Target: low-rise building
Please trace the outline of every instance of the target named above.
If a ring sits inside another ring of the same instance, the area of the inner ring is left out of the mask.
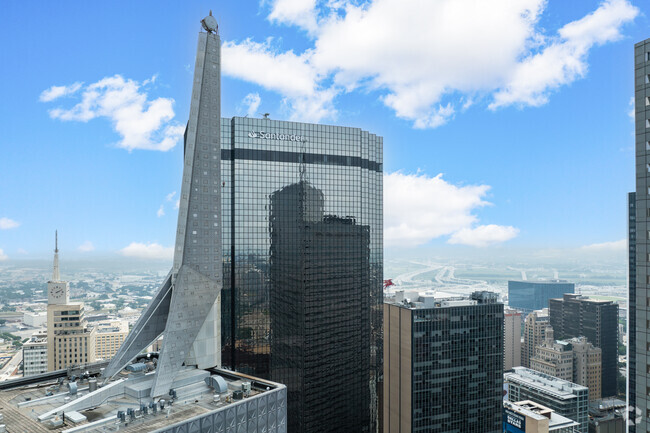
[[[626,412],[627,406],[626,402],[615,398],[608,398],[606,399],[600,399],[590,402],[589,407],[589,414],[590,418],[589,425],[589,433],[626,433]]]
[[[39,328],[43,326],[47,323],[47,313],[44,311],[39,311],[35,312],[31,311],[25,311],[23,314],[23,323],[28,326],[32,327]]]
[[[551,409],[535,402],[528,400],[519,402],[513,403],[504,401],[504,412],[503,416],[505,433],[519,433],[523,432],[546,433],[579,433],[579,424],[575,421],[558,414]]]
[[[128,322],[122,319],[109,319],[107,320],[99,321],[94,323],[96,330],[96,334],[95,349],[96,359],[102,359],[107,360],[113,357],[125,339],[128,334],[129,330]]]
[[[504,379],[508,387],[507,399],[511,402],[530,400],[552,409],[557,413],[579,423],[578,433],[588,433],[588,388],[583,386],[523,367],[515,367],[512,372],[504,373]]]
[[[48,371],[47,337],[47,333],[36,333],[26,342],[22,345],[23,355],[23,373],[24,377],[44,373]]]

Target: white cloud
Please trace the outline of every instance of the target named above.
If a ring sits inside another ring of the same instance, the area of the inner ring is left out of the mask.
[[[44,90],[40,95],[39,100],[43,102],[48,102],[59,98],[65,96],[71,95],[75,93],[82,87],[83,83],[77,82],[67,86],[52,86],[48,89]]]
[[[3,249],[0,249],[0,261],[4,261],[8,260],[9,256],[4,253]]]
[[[95,250],[95,248],[91,241],[85,241],[85,242],[78,246],[78,250],[82,252],[90,252]]]
[[[22,248],[19,248],[17,251],[17,253],[23,255],[27,255],[28,253],[29,252]]]
[[[515,237],[519,232],[519,230],[511,226],[502,226],[491,224],[489,225],[482,225],[472,228],[464,228],[456,232],[449,238],[448,243],[466,245],[478,247],[485,247],[490,245],[507,241]]]
[[[175,209],[179,209],[180,205],[180,199],[178,199],[175,204],[175,206],[174,204]]]
[[[176,191],[170,192],[172,193],[167,194],[165,199],[167,202],[171,202],[175,196],[176,195]]]
[[[300,120],[310,122],[317,122],[326,118],[334,119],[336,112],[331,104],[336,92],[332,89],[324,89],[319,85],[320,78],[318,72],[309,62],[310,52],[299,56],[290,51],[279,53],[271,45],[272,40],[268,40],[264,43],[257,43],[248,39],[238,44],[231,42],[223,42],[222,49],[223,73],[247,81],[255,83],[267,89],[277,92],[284,96],[284,102],[289,109],[291,120]]]
[[[274,0],[272,3],[272,9],[268,19],[272,22],[294,25],[304,29],[310,32],[314,32],[318,29],[316,17],[316,0]]]
[[[255,117],[258,109],[261,102],[261,98],[258,93],[250,93],[243,99],[242,103],[246,108],[246,112],[248,117]]]
[[[551,92],[584,76],[588,68],[587,57],[592,47],[619,40],[621,27],[635,18],[640,11],[627,0],[604,0],[594,12],[561,27],[555,35],[548,36],[538,23],[547,4],[547,0],[430,0],[386,0],[352,1],[274,0],[267,3],[270,7],[268,18],[271,22],[296,26],[309,32],[314,43],[302,53],[283,52],[273,45],[274,40],[258,43],[248,39],[239,43],[228,41],[223,46],[224,74],[254,83],[282,95],[293,119],[313,121],[336,118],[334,100],[338,95],[358,89],[377,92],[380,99],[400,117],[412,121],[416,128],[435,128],[449,121],[456,112],[465,110],[478,101],[491,100],[490,109],[511,105],[538,106],[547,102]]]
[[[550,92],[561,86],[569,84],[585,75],[588,69],[587,58],[588,52],[594,46],[621,39],[620,27],[625,23],[634,19],[640,11],[625,0],[605,0],[596,10],[581,19],[567,24],[558,30],[558,37],[536,54],[527,57],[517,65],[504,88],[496,92],[490,109],[513,104],[540,106],[548,102]]]
[[[627,242],[626,238],[621,240],[588,245],[581,247],[582,250],[589,251],[597,252],[604,251],[623,251],[627,250]]]
[[[173,247],[164,247],[157,243],[141,243],[133,242],[119,251],[123,256],[127,257],[143,259],[170,260],[173,258]]]
[[[457,186],[449,183],[443,179],[442,174],[432,177],[421,174],[406,174],[399,172],[384,174],[384,239],[387,246],[411,247],[425,244],[433,239],[443,236],[454,235],[461,231],[470,229],[479,219],[471,212],[490,204],[483,199],[491,187],[487,185],[477,185]]]
[[[172,121],[175,114],[173,110],[173,99],[161,97],[151,100],[142,87],[155,80],[155,76],[141,84],[136,81],[124,78],[120,75],[114,75],[84,87],[81,96],[81,101],[69,109],[56,108],[49,111],[51,118],[67,121],[79,121],[86,122],[97,117],[104,117],[110,120],[114,129],[121,137],[118,146],[128,150],[139,149],[166,151],[174,147],[183,135],[185,127]]]
[[[159,218],[165,215],[164,208],[164,207],[165,206],[161,205],[156,214],[157,214],[157,218],[158,216]]]
[[[4,230],[16,228],[20,226],[20,223],[6,217],[2,217],[1,219],[0,217],[0,230]]]

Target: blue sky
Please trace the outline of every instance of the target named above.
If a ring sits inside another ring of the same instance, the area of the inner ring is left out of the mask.
[[[182,145],[180,137],[188,115],[193,66],[200,19],[211,9],[218,21],[223,44],[222,116],[271,114],[272,118],[310,121],[360,127],[384,137],[386,247],[465,246],[469,248],[574,248],[606,243],[596,248],[625,251],[626,193],[634,188],[633,123],[630,114],[633,91],[633,43],[650,37],[647,2],[618,0],[599,1],[524,0],[515,3],[506,0],[366,1],[269,0],[226,2],[6,2],[0,20],[0,166],[0,260],[49,257],[54,229],[59,229],[62,250],[88,259],[102,254],[168,258],[176,226],[175,192],[180,188]]]

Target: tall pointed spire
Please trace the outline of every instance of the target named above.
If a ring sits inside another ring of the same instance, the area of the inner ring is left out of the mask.
[[[55,240],[54,261],[53,274],[52,281],[60,281],[59,264],[58,251],[59,253],[58,246],[58,231],[55,231]]]

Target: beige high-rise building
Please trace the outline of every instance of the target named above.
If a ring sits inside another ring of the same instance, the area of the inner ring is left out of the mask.
[[[521,314],[519,311],[512,309],[506,309],[504,312],[504,372],[517,366],[521,366]]]
[[[60,280],[58,250],[58,238],[55,247],[53,278],[48,283],[47,332],[48,371],[63,369],[71,365],[85,364],[95,361],[95,329],[88,326],[86,322],[83,303],[70,303],[69,294],[69,282]]]
[[[553,331],[551,327],[547,326],[545,330],[545,341],[536,347],[534,356],[530,358],[530,368],[537,371],[571,382],[573,382],[573,353],[571,344],[566,342],[554,340]]]
[[[574,377],[572,382],[589,387],[589,400],[601,399],[602,390],[601,388],[602,350],[587,341],[586,337],[577,337],[566,341],[572,345],[574,365],[573,370]]]
[[[522,366],[530,368],[530,360],[535,354],[535,348],[540,345],[545,341],[545,332],[550,323],[549,320],[548,309],[534,311],[527,316],[525,320],[524,333],[524,341],[521,359]]]
[[[117,352],[117,351],[128,334],[129,330],[128,322],[126,320],[118,319],[110,319],[95,323],[96,333],[95,353],[97,359],[102,359],[107,360],[112,358]]]

